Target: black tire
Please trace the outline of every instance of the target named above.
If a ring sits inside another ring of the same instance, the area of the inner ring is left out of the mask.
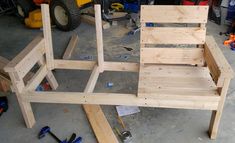
[[[30,11],[34,10],[35,8],[35,6],[32,0],[17,0],[16,3],[17,12],[18,16],[22,17],[23,18],[29,17],[28,16]]]
[[[81,21],[81,20],[80,10],[75,0],[52,0],[50,4],[50,11],[52,20],[59,29],[65,31],[70,31],[76,28],[80,25]],[[67,16],[66,19],[67,20],[61,20],[61,18],[58,18],[58,9],[62,9],[61,8],[64,10],[65,14],[62,16]]]

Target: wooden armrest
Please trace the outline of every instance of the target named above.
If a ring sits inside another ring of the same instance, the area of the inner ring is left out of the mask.
[[[32,42],[28,44],[24,50],[23,50],[12,60],[4,67],[4,71],[7,72],[16,72],[18,73],[20,77],[18,78],[23,78],[35,64],[38,61],[42,58],[45,52],[45,45],[44,40],[41,34],[35,38]]]
[[[216,42],[212,36],[207,36],[206,39],[205,46],[205,50],[204,54],[205,60],[209,69],[211,73],[212,77],[218,86],[220,86],[225,78],[231,78],[234,76],[234,72],[230,65],[227,61],[223,54],[219,48]]]

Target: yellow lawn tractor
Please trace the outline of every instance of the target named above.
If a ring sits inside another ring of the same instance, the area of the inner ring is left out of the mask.
[[[91,5],[92,0],[17,0],[16,4],[17,10],[19,16],[25,19],[25,23],[28,27],[35,28],[40,28],[42,25],[41,13],[39,5],[43,3],[48,3],[50,6],[50,12],[52,20],[53,23],[61,30],[65,31],[69,31],[74,29],[79,26],[79,25],[81,21],[80,13],[81,9],[83,9]]]

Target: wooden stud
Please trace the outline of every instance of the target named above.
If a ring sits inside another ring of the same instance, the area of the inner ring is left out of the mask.
[[[55,66],[55,68],[58,69],[70,69],[85,70],[92,70],[94,67],[96,63],[95,61],[83,61],[79,60],[81,61],[77,60],[62,60],[56,59],[54,60]]]
[[[96,24],[96,33],[97,47],[98,63],[99,68],[100,72],[103,72],[104,70],[103,66],[104,60],[103,45],[103,40],[102,25],[101,10],[101,5],[96,4],[95,7],[95,16],[96,22],[95,20]]]
[[[74,49],[77,45],[78,41],[78,37],[75,33],[71,38],[67,47],[64,53],[63,58],[64,59],[68,60],[69,59],[71,58],[72,53]]]
[[[43,23],[43,33],[45,41],[46,58],[46,63],[48,70],[50,70],[54,69],[54,58],[53,51],[52,40],[51,27],[50,14],[49,9],[49,5],[47,4],[41,4],[42,19]]]
[[[202,98],[199,96],[197,97],[195,96],[190,99],[184,99],[185,96],[173,97],[175,96],[167,96],[163,95],[158,98],[140,98],[138,97],[134,94],[112,93],[99,93],[67,92],[28,92],[23,96],[24,100],[31,102],[44,103],[56,103],[79,104],[87,104],[114,105],[123,105],[132,106],[155,107],[173,108],[190,109],[212,110],[216,110],[218,106],[218,101],[216,96],[214,96],[215,98],[210,97],[208,98]],[[197,99],[199,100],[194,100]]]
[[[95,61],[90,61],[72,60],[62,60],[56,59],[54,60],[55,64],[55,68],[58,69],[67,69],[84,70],[92,70],[94,67],[96,63]],[[134,72],[138,72],[139,68],[139,64],[138,63],[122,62],[104,62],[104,70],[111,71],[121,71]]]
[[[123,71],[130,72],[138,72],[139,70],[139,65],[138,63],[122,62],[104,62],[104,67],[105,71],[121,71],[125,72]]]

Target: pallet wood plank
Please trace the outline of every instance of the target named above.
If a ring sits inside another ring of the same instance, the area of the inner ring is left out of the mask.
[[[205,28],[195,27],[142,27],[141,30],[141,44],[204,44],[205,42],[206,29]]]
[[[204,56],[204,50],[201,48],[141,48],[140,57],[140,63],[149,63],[168,64],[203,64],[204,60],[203,54]]]
[[[146,22],[165,23],[207,23],[208,11],[208,6],[166,6],[146,5],[142,5],[141,8],[141,22]]]

